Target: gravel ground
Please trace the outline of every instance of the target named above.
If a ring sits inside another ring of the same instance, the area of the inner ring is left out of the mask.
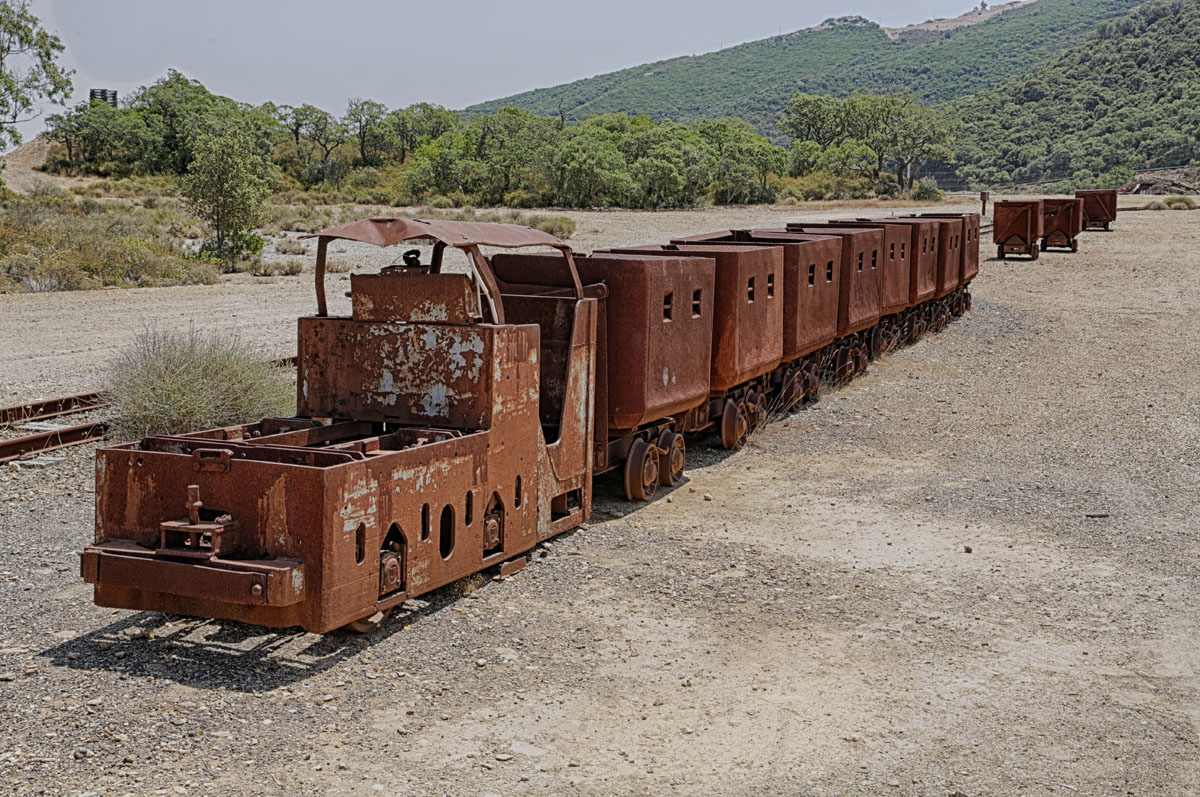
[[[0,789],[15,794],[804,794],[1179,794],[1199,791],[1200,645],[1196,637],[1200,425],[1198,213],[1123,213],[1114,232],[1085,234],[1078,255],[1046,254],[1039,262],[986,260],[974,286],[975,310],[940,333],[874,364],[868,374],[811,408],[765,427],[735,456],[693,445],[687,483],[636,510],[604,486],[591,524],[542,548],[528,569],[504,582],[477,579],[445,588],[369,637],[275,632],[233,624],[94,608],[78,578],[76,553],[91,538],[91,448],[68,449],[51,468],[0,468],[0,610]],[[148,318],[235,327],[282,352],[291,344],[293,316],[310,308],[309,281],[279,278],[202,288],[0,297],[0,380],[15,399],[93,387],[97,364]],[[644,242],[687,231],[778,222],[779,210],[726,210],[660,214],[578,213],[577,248]]]

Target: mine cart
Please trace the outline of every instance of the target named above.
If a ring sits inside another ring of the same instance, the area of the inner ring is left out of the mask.
[[[882,228],[851,228],[816,223],[797,225],[789,224],[786,229],[774,232],[790,232],[813,235],[831,235],[843,238],[838,321],[838,337],[844,337],[873,327],[881,318],[882,282],[884,255],[884,232]],[[766,235],[772,231],[754,231]]]
[[[623,467],[625,492],[629,500],[648,500],[660,485],[670,487],[681,481],[687,452],[682,432],[709,398],[714,298],[714,260],[682,256],[600,254],[574,257],[586,293],[600,286],[601,308],[597,350],[595,441],[595,474]],[[491,259],[503,292],[516,286],[566,289],[560,258],[552,254],[500,253]]]
[[[1001,260],[1010,254],[1020,254],[1029,255],[1033,260],[1037,260],[1039,253],[1039,241],[1043,233],[1043,213],[1042,200],[1029,200],[998,201],[993,204],[994,214],[993,239],[997,246],[997,255]]]
[[[1074,196],[1083,200],[1083,230],[1110,230],[1112,222],[1117,218],[1117,192],[1114,188],[1105,190],[1077,190]]]
[[[981,215],[976,213],[955,214],[941,213],[920,214],[919,218],[944,219],[961,219],[963,224],[960,238],[958,243],[961,250],[961,269],[959,281],[960,287],[968,285],[979,272],[979,264]]]
[[[934,297],[937,285],[938,252],[937,241],[939,223],[931,219],[908,217],[885,217],[881,218],[863,218],[846,221],[838,220],[833,223],[854,226],[864,224],[897,226],[906,231],[909,240],[900,242],[901,253],[910,262],[907,304],[910,308]]]
[[[1078,237],[1084,229],[1083,212],[1084,200],[1076,198],[1048,198],[1043,200],[1043,232],[1041,247],[1044,252],[1051,247],[1068,248],[1072,253],[1078,250]]]
[[[822,350],[836,341],[842,241],[840,237],[779,233],[761,235],[753,230],[726,230],[676,239],[671,242],[683,248],[701,245],[777,246],[782,249],[784,260],[783,283],[783,344],[781,361],[785,366],[778,376],[782,406],[791,407],[803,400],[816,400],[819,390],[818,365]]]
[[[82,573],[100,606],[168,612],[324,632],[341,627],[368,630],[402,602],[481,569],[513,563],[541,540],[582,523],[590,514],[598,299],[585,294],[569,246],[551,235],[515,225],[371,218],[317,233],[317,314],[299,319],[297,416],[105,447],[97,451],[96,536],[82,555]],[[353,274],[350,280],[351,315],[334,317],[327,310],[324,279],[327,245],[338,240],[390,246],[412,241],[433,244],[425,261],[417,248],[377,274]],[[515,285],[500,289],[483,247],[546,247],[556,251],[564,290]],[[443,255],[458,249],[465,255],[461,273],[443,269]]]
[[[771,386],[770,376],[782,360],[783,320],[783,252],[776,246],[703,245],[665,245],[612,249],[611,253],[647,255],[684,255],[715,263],[715,278],[709,403],[687,423],[689,429],[699,429],[711,424],[720,424],[722,444],[729,449],[741,448],[749,433],[766,419],[766,395]]]

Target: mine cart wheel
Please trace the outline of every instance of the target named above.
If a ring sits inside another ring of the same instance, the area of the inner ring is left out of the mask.
[[[658,488],[660,477],[660,460],[658,447],[639,438],[632,445],[625,463],[624,476],[625,495],[629,501],[645,501],[650,499]]]
[[[882,325],[877,324],[872,330],[869,340],[869,345],[868,358],[872,360],[876,359],[883,354],[885,343],[885,337]]]
[[[376,630],[384,623],[394,610],[394,606],[385,610],[376,612],[366,617],[351,622],[342,627],[342,630],[358,634],[363,634],[370,633]]]
[[[1034,245],[1031,252],[1031,259],[1035,261],[1039,259],[1039,249]]]
[[[856,370],[856,374],[866,372],[869,364],[869,353],[866,345],[859,345],[854,350]]]
[[[805,374],[805,396],[810,403],[819,401],[820,397],[820,380],[818,376],[813,370]]]
[[[1072,253],[1077,253],[1078,249],[1078,240],[1073,238],[1070,242],[1070,249]]]
[[[752,432],[765,422],[765,416],[764,397],[757,391],[752,390],[747,392],[744,405],[748,427],[748,432]]]
[[[1103,225],[1103,229],[1106,231],[1110,231],[1110,222],[1104,222]]]
[[[969,291],[964,291],[964,312],[970,311],[972,307],[972,297]]]
[[[744,405],[736,403],[731,400],[727,400],[722,414],[721,427],[721,438],[723,447],[728,450],[738,450],[743,447],[747,439],[749,428]]]
[[[802,381],[803,373],[789,367],[784,373],[780,388],[780,398],[782,406],[785,411],[790,410],[804,400],[804,389]]]
[[[1040,244],[1040,249],[1043,251],[1047,251],[1049,247],[1048,239],[1043,238]]]
[[[842,346],[837,349],[835,357],[835,382],[840,385],[846,383],[853,376],[854,366],[854,362],[850,349],[846,346]]]
[[[660,457],[660,467],[659,480],[661,485],[665,487],[674,486],[682,480],[686,459],[686,447],[683,435],[665,429],[658,439],[658,448],[666,453]]]
[[[997,257],[1002,260],[1006,258],[1006,254],[1004,250],[1003,246],[997,246]]]

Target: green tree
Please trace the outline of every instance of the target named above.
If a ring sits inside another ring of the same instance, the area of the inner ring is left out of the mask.
[[[261,220],[265,198],[269,191],[267,180],[271,167],[261,154],[253,138],[240,129],[229,129],[217,134],[206,132],[197,135],[194,144],[194,157],[182,182],[183,195],[189,209],[212,228],[215,236],[208,248],[231,265],[256,240],[249,232]]]
[[[779,129],[793,139],[803,141],[815,141],[823,148],[839,142],[847,135],[845,106],[842,101],[831,97],[797,93],[788,102],[778,123]]]
[[[373,165],[378,163],[377,153],[386,141],[382,124],[387,112],[387,107],[377,101],[353,98],[349,101],[345,117],[345,123],[355,136],[359,146],[361,165]]]
[[[911,189],[922,161],[932,159],[951,161],[954,155],[954,146],[961,129],[961,122],[952,111],[924,106],[908,95],[904,95],[893,123],[895,139],[894,148],[889,154],[897,165],[897,182],[904,187]]]
[[[28,0],[0,0],[0,150],[11,144],[20,144],[22,138],[15,125],[38,116],[38,101],[45,100],[61,104],[66,102],[72,87],[70,70],[65,70],[56,62],[64,47],[60,39],[43,28],[39,19],[30,12]]]
[[[350,132],[347,127],[329,112],[305,104],[305,117],[302,131],[307,138],[321,150],[321,162],[327,162],[334,151],[346,141]]]

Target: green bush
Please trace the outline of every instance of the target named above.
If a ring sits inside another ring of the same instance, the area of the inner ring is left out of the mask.
[[[444,195],[437,194],[427,198],[427,204],[431,207],[437,209],[447,209],[455,207],[454,201],[450,198]]]
[[[193,329],[183,332],[148,328],[137,335],[131,345],[124,349],[109,369],[105,381],[106,398],[111,410],[110,430],[118,439],[134,439],[152,435],[175,434],[254,421],[264,417],[293,415],[295,406],[295,387],[280,369],[268,362],[265,353],[231,334],[202,334]]]

